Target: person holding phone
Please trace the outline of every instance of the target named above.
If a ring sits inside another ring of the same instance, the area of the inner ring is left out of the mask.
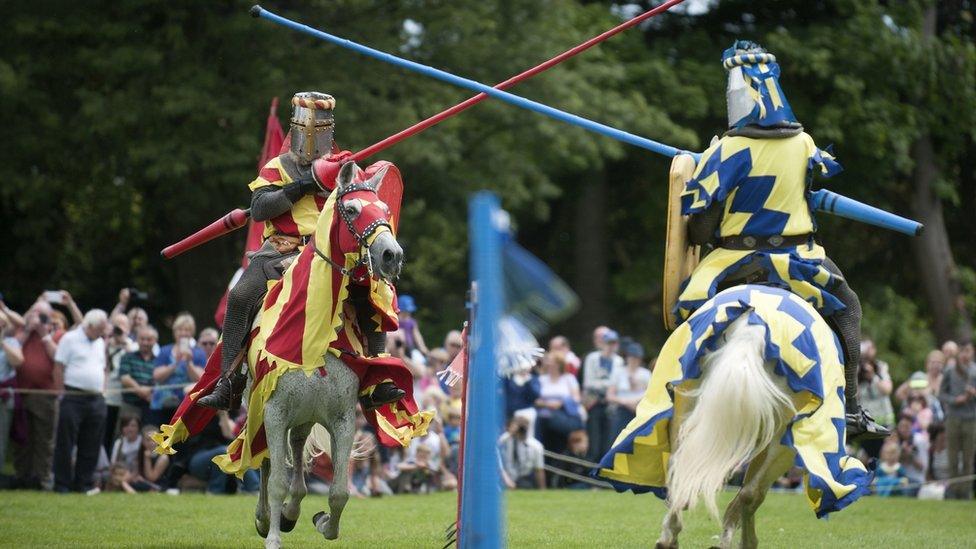
[[[26,489],[51,489],[53,485],[51,474],[57,419],[57,399],[55,394],[28,393],[22,395],[22,403],[27,419],[27,435],[25,444],[14,447],[15,480],[13,486]],[[44,300],[38,300],[24,315],[25,326],[17,337],[21,345],[23,362],[16,372],[16,382],[19,389],[38,389],[52,391],[59,389],[54,380],[54,358],[61,334],[54,333],[51,323],[52,311],[51,304]]]
[[[166,386],[179,385],[185,386],[196,382],[203,373],[206,362],[206,353],[197,346],[193,337],[196,332],[195,320],[190,314],[185,312],[178,315],[173,322],[172,328],[175,342],[162,347],[155,360],[153,379],[156,385]],[[168,422],[184,397],[183,387],[171,387],[161,389],[155,387],[150,404],[150,423],[161,425]]]

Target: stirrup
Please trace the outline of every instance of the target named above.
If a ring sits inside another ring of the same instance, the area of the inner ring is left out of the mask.
[[[391,382],[379,383],[370,394],[360,397],[360,403],[364,411],[368,411],[373,410],[387,404],[396,402],[403,398],[406,394],[403,390],[397,387]],[[378,394],[388,390],[388,394]]]
[[[846,412],[845,417],[846,427],[849,441],[879,439],[887,438],[891,433],[889,429],[877,423],[869,413],[858,405],[856,409]]]
[[[226,376],[222,375],[218,380],[211,393],[202,397],[196,401],[196,404],[203,407],[221,410],[227,410],[231,407],[233,394],[233,389],[231,380]]]

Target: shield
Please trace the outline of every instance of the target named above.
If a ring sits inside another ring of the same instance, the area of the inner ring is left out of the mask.
[[[665,259],[663,278],[663,312],[665,328],[673,331],[679,323],[672,313],[678,297],[683,281],[687,279],[699,262],[700,247],[689,244],[687,233],[688,217],[681,214],[680,198],[686,182],[691,179],[696,165],[693,157],[687,154],[679,154],[674,157],[670,168],[669,177],[668,204]]]
[[[396,166],[390,162],[386,161],[379,161],[366,168],[363,179],[367,180],[387,166],[388,168],[384,177],[378,186],[377,191],[378,197],[389,207],[390,211],[389,220],[393,229],[393,233],[397,234],[403,191],[403,184],[400,172]]]

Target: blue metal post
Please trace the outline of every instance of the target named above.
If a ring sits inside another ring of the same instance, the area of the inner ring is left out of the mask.
[[[470,336],[470,360],[468,371],[467,413],[463,462],[463,487],[459,533],[459,548],[464,549],[494,549],[504,546],[505,534],[503,519],[504,508],[501,487],[500,463],[497,451],[497,439],[501,433],[502,413],[499,395],[499,379],[496,370],[496,336],[497,324],[503,310],[501,235],[498,223],[500,208],[498,198],[491,193],[482,191],[474,195],[469,204],[469,231],[472,279],[474,283],[474,314]]]

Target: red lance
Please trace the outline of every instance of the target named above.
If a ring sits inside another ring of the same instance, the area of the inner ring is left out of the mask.
[[[683,2],[685,0],[668,0],[668,1],[574,47],[548,60],[506,80],[494,86],[495,89],[503,90],[544,71],[596,45],[621,32],[637,25]],[[249,210],[235,209],[206,227],[178,242],[163,249],[161,253],[164,258],[170,259],[188,250],[246,225],[248,220]],[[353,154],[348,159],[352,161],[361,161],[393,145],[467,109],[488,98],[488,94],[480,93],[468,99]]]

